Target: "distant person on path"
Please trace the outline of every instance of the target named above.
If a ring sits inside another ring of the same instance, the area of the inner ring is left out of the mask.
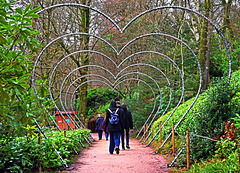
[[[96,129],[98,133],[99,140],[103,139],[102,138],[102,134],[103,130],[102,127],[102,123],[104,119],[101,115],[102,114],[98,114],[98,117],[96,121],[96,125],[97,125]]]
[[[124,110],[125,116],[124,123],[124,127],[126,130],[126,148],[129,149],[130,149],[129,142],[129,129],[133,129],[133,124],[131,112],[128,110],[127,111],[127,107],[125,103],[122,103],[122,109]]]
[[[108,131],[108,127],[106,127],[106,131],[103,132],[105,132],[105,136],[106,140],[108,140],[109,132]],[[104,119],[102,125],[102,129],[104,129],[105,125],[106,119]]]
[[[121,141],[122,145],[122,149],[125,150],[124,139],[124,127],[121,132],[120,139],[119,140]],[[119,109],[123,110],[121,106],[119,105],[121,105],[120,102],[121,101],[116,101],[116,105],[118,109],[119,107]],[[123,116],[123,123],[125,123],[125,113]],[[125,126],[125,125],[126,124],[122,125]]]
[[[124,111],[121,109],[117,108],[116,103],[115,101],[111,101],[109,109],[106,110],[106,117],[104,130],[105,132],[107,127],[110,134],[110,139],[109,150],[110,154],[113,154],[114,148],[116,146],[115,150],[118,155],[119,153],[119,140],[121,133],[122,129],[124,129],[123,122]]]

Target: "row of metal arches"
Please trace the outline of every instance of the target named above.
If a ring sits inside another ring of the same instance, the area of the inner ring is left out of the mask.
[[[146,85],[152,92],[154,97],[154,105],[152,111],[139,131],[136,138],[137,138],[142,134],[140,141],[141,143],[146,132],[142,133],[143,129],[146,124],[150,127],[156,119],[162,103],[162,96],[161,89],[157,81],[149,75],[142,72],[127,72],[128,68],[136,66],[148,66],[159,72],[165,79],[167,81],[170,93],[169,98],[168,105],[160,116],[163,116],[168,110],[170,103],[171,105],[172,91],[171,83],[165,73],[157,67],[150,64],[140,63],[128,65],[116,75],[115,75],[106,68],[98,65],[86,65],[72,70],[64,79],[61,83],[59,94],[59,98],[61,107],[57,106],[54,100],[52,92],[52,87],[53,77],[58,67],[61,63],[72,55],[80,53],[84,53],[88,52],[101,55],[111,61],[115,66],[118,69],[125,61],[133,56],[147,53],[151,53],[159,55],[166,59],[173,64],[179,73],[181,80],[182,89],[181,96],[176,106],[167,119],[162,125],[162,129],[177,109],[181,103],[184,95],[184,79],[180,69],[173,59],[160,52],[154,51],[142,51],[132,54],[124,59],[119,65],[109,57],[100,51],[88,50],[79,50],[64,57],[54,66],[50,75],[49,76],[49,94],[53,103],[63,119],[71,130],[73,130],[62,114],[61,110],[65,111],[66,114],[72,123],[78,128],[86,128],[75,113],[74,114],[78,121],[75,121],[72,116],[68,112],[69,109],[73,110],[74,96],[78,89],[80,87],[86,83],[91,82],[99,82],[103,83],[110,88],[114,90],[119,85],[124,82],[131,80],[139,82]],[[32,78],[32,81],[35,94],[38,96],[36,81],[36,73],[39,63],[44,53],[51,45],[59,40],[75,35],[81,36],[82,35],[86,35],[100,40],[107,44],[118,56],[132,43],[141,38],[151,36],[161,36],[173,39],[184,45],[192,54],[197,64],[200,76],[199,86],[198,91],[194,100],[177,124],[175,126],[175,131],[183,120],[196,101],[200,93],[202,82],[202,76],[201,67],[197,57],[192,49],[188,45],[188,44],[173,36],[163,33],[151,33],[142,35],[135,38],[130,41],[118,51],[108,42],[104,39],[93,34],[81,33],[68,33],[53,40],[46,45],[39,54],[35,62]],[[87,8],[100,14],[110,21],[117,29],[120,33],[124,33],[125,30],[130,27],[135,20],[150,12],[165,9],[177,9],[186,11],[197,14],[199,16],[210,23],[221,37],[227,50],[228,55],[229,67],[228,77],[231,78],[231,61],[230,52],[226,41],[221,31],[217,28],[215,24],[203,15],[193,10],[184,7],[172,6],[166,6],[154,8],[146,11],[138,15],[127,23],[127,25],[122,29],[107,15],[100,11],[92,7],[80,4],[74,4],[68,3],[66,4],[58,4],[41,10],[37,13],[40,14],[48,10],[65,6],[69,6],[79,8]],[[82,68],[87,68],[90,67],[99,68],[110,74],[115,80],[114,84],[107,78],[99,74],[89,74],[84,76],[80,76],[68,85],[64,96],[62,96],[64,86],[69,77],[78,70]],[[161,97],[157,102],[156,94],[150,85],[146,81],[136,78],[131,77],[126,79],[124,77],[132,75],[146,76],[149,79],[157,86],[158,90],[157,94]],[[90,77],[90,75],[98,79],[85,81],[77,86],[76,86],[76,82],[85,77]],[[61,130],[47,109],[43,105],[43,107],[59,131]],[[148,147],[160,131],[160,128],[153,136],[147,145]],[[172,133],[172,130],[162,144],[161,147],[167,142]],[[90,146],[93,139],[90,135],[86,140]],[[76,87],[71,95],[69,93],[69,92],[72,87]],[[70,95],[71,105],[67,101],[67,97]],[[143,142],[145,143],[151,134],[150,132]],[[39,125],[38,127],[47,139],[47,137]],[[62,160],[65,167],[68,167],[66,163]],[[38,124],[36,120],[36,124]]]

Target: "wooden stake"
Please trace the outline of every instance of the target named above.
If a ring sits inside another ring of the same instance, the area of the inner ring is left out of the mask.
[[[135,123],[134,133],[136,136],[137,132],[137,127]]]
[[[41,144],[41,133],[39,131],[38,136],[38,144],[42,145]]]
[[[66,130],[64,130],[64,137],[66,137]]]
[[[161,124],[161,120],[159,124],[160,134],[160,144],[162,144],[161,133],[162,133]]]
[[[39,131],[38,136],[38,144],[41,145],[41,133]],[[39,173],[41,173],[41,165],[39,163]]]
[[[153,125],[151,128],[151,137],[153,137]]]
[[[144,133],[143,131],[144,135],[143,141],[144,139],[145,141],[145,124],[144,126]]]
[[[148,124],[146,124],[146,138],[148,135]]]
[[[174,129],[174,125],[172,125],[172,140],[173,148],[172,146],[173,154],[174,156],[175,150],[175,140]]]
[[[190,147],[189,149],[190,146],[189,133],[188,129],[187,132],[187,169],[191,168],[190,167]]]

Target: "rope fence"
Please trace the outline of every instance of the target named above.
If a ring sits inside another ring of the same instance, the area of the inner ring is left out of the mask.
[[[183,147],[178,151],[176,151],[175,143],[176,137],[175,139],[175,134],[177,134],[181,139],[182,140],[186,140],[186,144],[187,162],[187,169],[190,169],[190,137],[192,136],[196,136],[200,138],[215,142],[219,142],[228,144],[233,145],[235,144],[227,142],[226,141],[218,140],[205,136],[196,134],[187,130],[186,132],[186,136],[183,136],[179,134],[176,130],[175,128],[174,130],[174,125],[172,125],[172,130],[171,128],[172,134],[172,151],[173,155],[176,154],[175,158],[174,158],[170,164],[168,164],[168,167],[174,167],[174,164],[177,159],[184,150]],[[161,145],[162,143],[162,130],[161,126],[162,122],[160,120],[159,125],[159,140],[158,140]],[[144,127],[144,134],[146,133],[147,135],[148,131],[148,126],[147,123]],[[153,133],[153,128],[151,128],[151,133]],[[239,146],[240,144],[236,144]],[[144,137],[145,139],[145,134]]]

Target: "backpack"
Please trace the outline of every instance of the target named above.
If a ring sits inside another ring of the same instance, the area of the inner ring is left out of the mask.
[[[113,112],[109,109],[108,109],[111,115],[111,116],[110,120],[109,120],[111,124],[118,124],[119,120],[118,118],[119,114],[118,116],[117,112],[119,109],[118,107],[117,110]]]

